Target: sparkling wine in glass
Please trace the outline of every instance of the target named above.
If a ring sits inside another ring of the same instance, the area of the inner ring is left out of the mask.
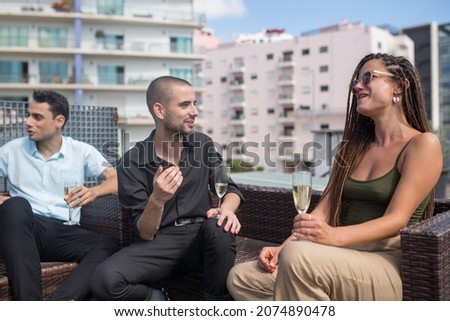
[[[214,168],[214,174],[215,188],[217,195],[219,198],[219,203],[218,207],[220,208],[221,204],[221,200],[225,194],[227,190],[228,186],[228,182],[230,174],[230,168],[228,167],[224,164],[221,164]]]
[[[294,202],[296,208],[299,214],[304,213],[308,210],[310,204],[312,192],[312,174],[308,171],[294,171],[292,178],[292,190]]]
[[[67,201],[70,196],[70,195],[76,188],[78,186],[76,182],[65,182],[64,185],[64,200]],[[67,225],[76,225],[79,223],[77,222],[72,220],[72,216],[73,208],[69,206],[69,202],[68,204],[69,210],[69,216],[68,221],[65,221],[64,224]]]

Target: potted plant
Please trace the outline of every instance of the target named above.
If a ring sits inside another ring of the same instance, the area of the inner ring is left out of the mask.
[[[103,39],[105,36],[105,34],[103,30],[97,30],[95,33],[95,38],[99,39]]]
[[[96,44],[97,48],[103,48],[104,46],[104,42],[105,34],[103,30],[96,30],[95,35],[95,37],[97,40]]]

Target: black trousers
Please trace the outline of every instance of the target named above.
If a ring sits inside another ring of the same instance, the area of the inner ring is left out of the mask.
[[[186,269],[193,272],[203,273],[204,291],[204,300],[222,300],[228,298],[229,294],[226,285],[227,276],[234,263],[236,255],[236,237],[217,225],[217,219],[208,219],[201,223],[192,224],[181,226],[173,226],[160,229],[153,240],[147,241],[140,241],[120,250],[101,264],[93,275],[91,287],[95,297],[104,300],[145,300],[151,291],[151,284],[164,279],[168,277],[179,269]]]
[[[28,201],[21,197],[12,197],[0,205],[0,249],[6,268],[13,295],[16,300],[43,300],[41,281],[41,261],[79,262],[79,266],[65,279],[50,299],[55,300],[83,300],[90,294],[90,278],[98,264],[118,250],[118,246],[115,241],[105,236],[88,231],[76,225],[72,226],[64,225],[62,221],[34,214]]]

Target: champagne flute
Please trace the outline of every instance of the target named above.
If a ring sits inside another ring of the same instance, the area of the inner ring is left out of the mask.
[[[228,186],[228,182],[230,174],[230,168],[228,167],[224,164],[221,164],[214,168],[214,176],[215,188],[217,195],[219,198],[219,203],[218,207],[220,210],[221,204],[221,200],[225,194],[227,190]]]
[[[77,186],[77,182],[70,181],[68,182],[64,182],[64,200],[67,201],[70,196],[74,189],[75,190],[78,185]],[[71,208],[68,202],[69,213],[69,217],[67,222],[66,220],[64,223],[66,225],[78,225],[78,223],[77,222],[72,220],[72,216],[73,208]]]
[[[308,209],[310,204],[312,192],[312,174],[308,171],[294,171],[292,178],[292,190],[294,202],[296,208],[299,214],[305,213]]]

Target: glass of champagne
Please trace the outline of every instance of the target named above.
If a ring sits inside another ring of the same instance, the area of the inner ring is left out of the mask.
[[[77,186],[78,186],[76,182],[70,181],[66,182],[64,182],[64,200],[67,202],[68,199],[73,190],[75,190]],[[75,225],[79,224],[77,222],[72,220],[72,216],[73,208],[69,205],[71,204],[67,203],[69,210],[69,216],[68,221],[65,221],[64,224],[67,225]]]
[[[312,174],[308,171],[294,171],[292,178],[292,186],[293,198],[295,206],[299,214],[304,213],[308,210],[310,204],[312,192]]]
[[[215,188],[217,195],[219,198],[219,206],[218,204],[219,210],[221,205],[221,200],[225,194],[227,190],[229,177],[230,175],[230,168],[225,165],[223,163],[214,168],[214,178]]]

